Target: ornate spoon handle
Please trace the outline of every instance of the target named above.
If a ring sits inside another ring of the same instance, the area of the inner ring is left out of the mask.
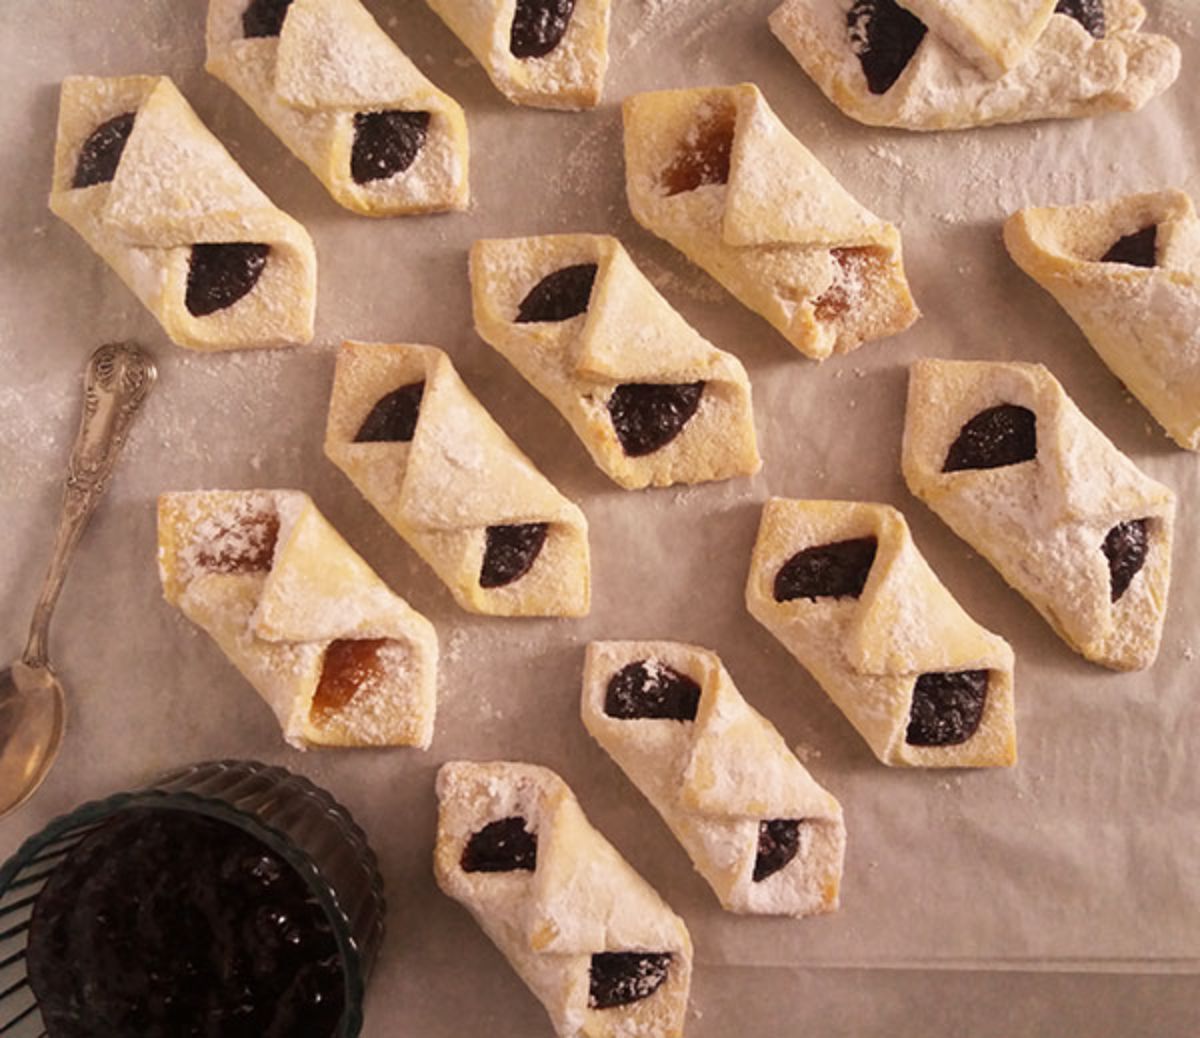
[[[53,554],[33,616],[23,661],[30,666],[45,666],[47,661],[47,637],[49,622],[63,584],[68,564],[80,537],[104,492],[131,423],[156,380],[157,370],[148,355],[130,342],[103,345],[92,354],[84,375],[84,400],[80,426],[70,458],[62,512],[60,517]]]

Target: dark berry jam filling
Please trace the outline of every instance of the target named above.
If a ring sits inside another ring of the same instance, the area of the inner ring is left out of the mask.
[[[672,959],[671,953],[630,952],[606,952],[592,955],[590,968],[589,1007],[595,1009],[609,1009],[631,1004],[649,997],[655,993],[666,980]]]
[[[128,112],[116,116],[99,125],[88,137],[81,148],[72,183],[72,188],[81,188],[113,180],[123,152],[134,125],[136,113]]]
[[[760,882],[783,869],[794,859],[799,849],[801,820],[774,819],[761,821],[759,825],[757,851],[753,872],[753,882]]]
[[[964,425],[948,453],[943,466],[943,472],[998,468],[1033,460],[1037,457],[1036,415],[1030,409],[1010,404],[1003,404],[982,411]]]
[[[910,745],[935,747],[961,744],[973,736],[980,725],[988,691],[989,673],[986,669],[957,672],[922,674],[916,682],[906,740]]]
[[[1104,0],[1059,0],[1055,9],[1056,13],[1064,14],[1079,22],[1094,38],[1103,39],[1106,35],[1106,18],[1104,4]]]
[[[907,67],[925,36],[927,28],[920,20],[892,0],[855,0],[847,14],[847,26],[851,47],[859,59],[871,93],[881,95],[889,91]]]
[[[575,8],[575,0],[517,0],[510,35],[510,53],[518,59],[540,58],[547,56],[560,44],[569,26]]]
[[[702,381],[689,384],[621,384],[613,392],[608,403],[608,408],[618,440],[626,456],[639,457],[654,453],[675,439],[696,413],[706,384]]]
[[[874,561],[878,545],[875,537],[866,537],[837,542],[805,549],[792,556],[780,569],[774,581],[774,598],[778,603],[804,598],[814,601],[820,597],[857,598],[861,595]]]
[[[229,307],[245,296],[255,287],[265,268],[270,251],[270,245],[250,243],[199,243],[192,246],[184,305],[193,316],[203,317]]]
[[[189,811],[139,807],[122,813],[84,838],[56,868],[35,903],[27,947],[29,978],[50,1038],[257,1038],[331,1038],[344,1008],[344,980],[338,947],[326,914],[299,874],[270,848],[237,826]]]
[[[1137,232],[1122,237],[1101,257],[1101,262],[1120,263],[1145,268],[1154,268],[1157,264],[1157,225],[1153,224]]]
[[[585,312],[588,308],[598,265],[593,263],[568,266],[549,274],[535,285],[519,305],[516,323],[561,322]]]
[[[484,872],[535,871],[537,858],[537,834],[528,830],[526,818],[519,816],[512,816],[489,823],[470,837],[461,857],[460,866],[466,872]]]
[[[414,436],[426,382],[421,381],[403,386],[389,393],[376,402],[354,438],[354,442],[410,442]]]
[[[701,691],[700,685],[691,678],[658,661],[643,660],[627,664],[611,678],[607,686],[604,710],[607,716],[622,720],[643,719],[666,719],[678,721],[692,721],[696,717]]]
[[[544,546],[548,532],[549,523],[522,524],[489,526],[486,530],[485,552],[480,575],[480,586],[486,588],[495,588],[511,584],[528,573]]]
[[[392,177],[409,169],[425,144],[431,116],[429,112],[416,111],[388,110],[356,113],[354,117],[354,137],[351,153],[351,176],[357,184],[364,184]]]
[[[247,38],[260,38],[279,37],[292,0],[253,0],[243,12],[242,19],[243,34]]]
[[[1116,602],[1125,594],[1135,576],[1143,567],[1148,553],[1149,543],[1148,518],[1125,521],[1113,527],[1107,535],[1103,545],[1103,551],[1109,563],[1111,601]]]

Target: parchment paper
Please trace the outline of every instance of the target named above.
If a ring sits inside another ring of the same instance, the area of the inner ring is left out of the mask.
[[[1171,92],[1140,114],[925,137],[858,126],[834,110],[766,29],[774,0],[617,0],[605,105],[585,115],[512,108],[438,19],[418,0],[370,0],[368,6],[422,69],[468,109],[474,203],[469,214],[373,221],[344,212],[231,92],[202,72],[204,4],[164,0],[8,0],[0,17],[0,174],[3,178],[0,301],[0,653],[17,654],[48,551],[85,357],[101,341],[132,337],[153,349],[162,376],[68,584],[53,634],[53,657],[73,696],[62,761],[34,801],[0,825],[0,854],[76,802],[141,783],[181,761],[241,755],[285,764],[333,790],[363,824],[379,854],[391,904],[390,931],[369,995],[366,1035],[548,1035],[544,1014],[462,909],[438,893],[431,878],[435,769],[447,758],[513,758],[551,765],[571,783],[593,821],[688,921],[698,952],[692,1035],[903,1030],[921,969],[1175,973],[1179,977],[1109,982],[945,980],[919,1033],[994,1033],[997,1006],[1069,1001],[1105,1034],[1116,1019],[1151,1021],[1137,998],[1154,999],[1161,1035],[1200,1027],[1194,1000],[1200,963],[1200,698],[1198,457],[1176,448],[1106,370],[1063,311],[1007,259],[998,225],[1015,208],[1177,185],[1200,200],[1200,5],[1188,0],[1157,3],[1150,24],[1184,45],[1184,73]],[[1148,472],[1180,493],[1171,608],[1159,661],[1148,673],[1115,675],[1078,658],[995,572],[905,491],[898,466],[907,363],[917,356],[1045,361],[1087,415]],[[301,487],[377,570],[439,629],[444,661],[433,749],[297,753],[284,747],[271,713],[207,638],[162,601],[155,566],[154,498],[164,488]],[[630,217],[623,194],[619,100],[638,89],[755,80],[786,123],[868,207],[902,225],[909,276],[925,317],[906,334],[816,366]],[[174,347],[112,272],[47,207],[59,80],[68,73],[170,72],[205,121],[274,200],[311,229],[321,262],[317,344],[296,350],[204,356]],[[741,596],[761,504],[769,494],[888,501],[905,511],[920,548],[969,612],[1016,648],[1020,765],[998,773],[887,770],[807,675],[745,612]],[[709,339],[741,356],[751,375],[765,468],[755,479],[640,493],[622,492],[596,469],[560,417],[472,331],[465,251],[476,237],[582,230],[616,233],[671,302]],[[434,343],[449,350],[469,386],[554,482],[584,507],[591,525],[595,603],[586,621],[523,621],[470,617],[320,452],[335,344],[343,338]],[[650,807],[583,730],[577,714],[583,647],[592,638],[675,638],[717,649],[745,696],[777,725],[845,807],[850,837],[841,911],[800,922],[725,915]],[[836,1008],[862,989],[876,993],[844,1014]]]

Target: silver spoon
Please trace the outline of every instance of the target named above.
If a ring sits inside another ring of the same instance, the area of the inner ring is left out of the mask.
[[[104,344],[92,354],[84,375],[84,402],[79,431],[70,458],[63,505],[52,557],[31,622],[27,644],[21,658],[0,673],[0,817],[18,807],[39,787],[57,756],[66,723],[65,691],[49,662],[47,643],[48,627],[74,550],[103,493],[132,421],[157,378],[156,368],[148,356],[132,343]]]

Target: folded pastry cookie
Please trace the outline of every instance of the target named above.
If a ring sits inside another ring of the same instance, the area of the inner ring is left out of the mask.
[[[1086,117],[1106,112],[1136,110],[1167,89],[1176,79],[1180,66],[1180,48],[1167,37],[1139,32],[1147,12],[1135,0],[788,0],[771,15],[770,28],[820,88],[845,114],[863,123],[917,130],[943,130],[1053,118]]]
[[[306,343],[312,339],[316,291],[316,257],[305,228],[271,203],[203,124],[167,77],[129,76],[111,78],[69,77],[62,86],[50,207],[85,239],[157,318],[174,343],[195,349],[218,350]]]
[[[1016,746],[1013,706],[1013,652],[1005,641],[976,623],[957,603],[916,548],[903,515],[885,504],[774,499],[765,504],[746,588],[747,609],[806,667],[884,764],[929,767],[989,767],[1015,764]]]
[[[837,908],[846,836],[841,807],[808,773],[772,725],[743,699],[716,654],[694,646],[671,642],[593,642],[588,647],[583,680],[582,715],[586,728],[655,807],[727,910],[744,913],[804,916]]]
[[[691,328],[639,271],[616,238],[581,234],[475,242],[470,263],[475,322],[479,335],[505,356],[565,417],[603,471],[626,488],[717,480],[756,472],[761,465],[756,446],[749,381],[739,360],[713,346]]]
[[[1056,298],[1082,330],[1103,360],[1181,447],[1200,451],[1200,220],[1188,195],[1172,190],[1064,207],[1030,208],[1014,214],[1005,225],[1005,242],[1016,264]]]
[[[906,329],[918,316],[904,273],[899,231],[861,206],[781,122],[753,83],[736,86],[666,91],[634,95],[624,102],[626,185],[632,212],[640,224],[668,241],[716,279],[741,302],[767,319],[801,352],[818,360]]]
[[[434,863],[437,883],[446,894],[465,905],[548,1012],[558,1038],[621,1038],[638,1035],[673,1038],[682,1034],[690,984],[693,948],[686,926],[586,818],[569,787],[553,771],[529,764],[450,762],[438,774],[439,821]]]
[[[432,84],[379,26],[358,0],[210,0],[207,25],[207,70],[234,89],[283,142],[319,178],[337,203],[359,213],[378,216],[462,209],[468,205],[468,138],[464,112],[454,100]]]
[[[496,86],[513,103],[554,109],[581,109],[596,106],[601,97],[608,60],[608,36],[611,0],[427,0],[429,5],[470,50]]]
[[[160,497],[158,516],[159,568],[166,599],[209,634],[276,713],[286,740],[296,747],[410,745],[427,748],[432,738],[436,704],[438,645],[433,625],[390,590],[323,517],[305,493],[289,490],[168,492]]]
[[[953,530],[992,563],[1008,583],[1030,601],[1070,646],[1092,661],[1121,671],[1149,667],[1157,656],[1167,604],[1176,495],[1170,489],[1142,474],[1078,409],[1046,368],[1033,364],[921,360],[911,368],[903,449],[903,471],[910,490],[927,503]]]
[[[563,496],[516,446],[462,382],[445,353],[431,346],[345,343],[338,357],[325,438],[325,454],[351,479],[363,495],[437,573],[463,608],[477,613],[512,616],[579,616],[587,614],[590,600],[590,567],[586,520],[580,508]]]

